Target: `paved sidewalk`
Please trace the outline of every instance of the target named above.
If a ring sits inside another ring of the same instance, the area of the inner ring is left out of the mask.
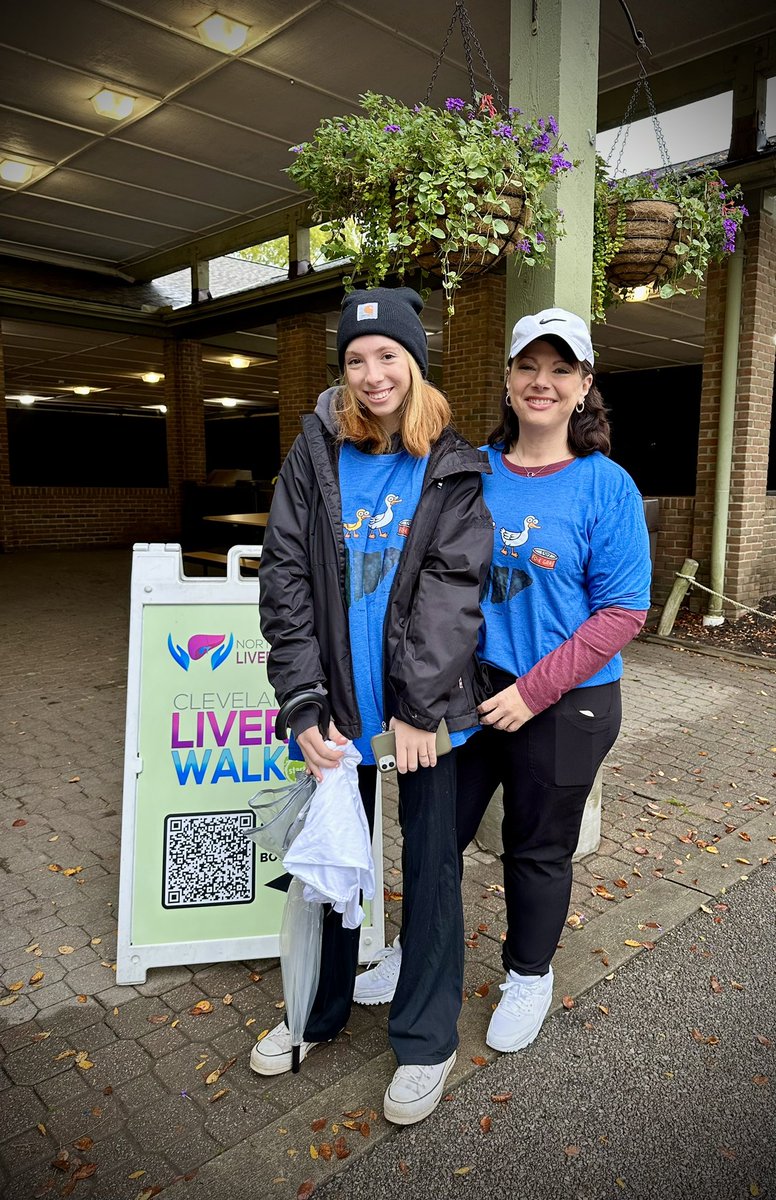
[[[148,1200],[160,1190],[212,1200],[294,1196],[306,1180],[319,1184],[396,1133],[382,1120],[382,1094],[395,1066],[385,1036],[386,1009],[355,1009],[347,1032],[309,1058],[298,1076],[267,1080],[251,1075],[246,1061],[257,1030],[276,1024],[282,983],[276,961],[156,970],[141,987],[118,987],[114,976],[130,555],[125,551],[0,556],[4,624],[3,713],[0,725],[0,984],[0,1188],[7,1199],[66,1194],[108,1200]],[[626,651],[624,730],[605,771],[602,846],[576,867],[570,916],[556,962],[556,1011],[564,996],[578,997],[613,973],[636,974],[655,942],[706,906],[716,921],[726,890],[743,876],[755,877],[776,848],[776,675],[771,669],[641,641]],[[483,1038],[500,978],[500,939],[504,924],[499,861],[473,846],[468,853],[465,881],[467,998],[460,1023],[462,1043],[450,1091],[480,1070],[471,1058],[494,1059]],[[393,799],[388,795],[385,818],[385,874],[388,941],[395,935],[401,902],[400,841]],[[216,1100],[204,1077],[233,1060]],[[202,1019],[188,1015],[196,1001],[208,998],[216,1010]]]

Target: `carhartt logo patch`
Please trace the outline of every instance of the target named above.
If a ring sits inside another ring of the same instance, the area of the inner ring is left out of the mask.
[[[377,319],[378,315],[378,302],[362,303],[357,306],[357,321]]]

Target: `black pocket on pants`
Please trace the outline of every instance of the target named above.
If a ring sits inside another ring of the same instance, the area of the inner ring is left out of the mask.
[[[554,705],[528,722],[529,766],[534,777],[542,786],[554,788],[592,786],[598,768],[618,737],[621,721],[621,703],[619,682],[584,688],[577,688],[567,693]]]

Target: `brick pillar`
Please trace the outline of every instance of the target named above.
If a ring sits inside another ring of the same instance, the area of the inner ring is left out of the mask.
[[[454,421],[458,430],[475,445],[482,445],[498,420],[498,403],[503,392],[505,373],[504,345],[505,341],[506,275],[501,272],[486,272],[465,282],[455,297],[455,313],[445,326],[443,334],[443,385],[453,410]]]
[[[12,538],[12,513],[10,489],[10,469],[7,419],[5,393],[5,383],[2,332],[0,325],[0,549],[8,549]]]
[[[300,415],[313,410],[319,394],[327,385],[327,377],[325,314],[301,313],[293,316],[279,318],[277,322],[277,340],[279,395],[280,455],[282,462],[300,430]]]
[[[725,580],[725,594],[745,604],[755,604],[763,593],[773,590],[774,580],[767,576],[763,558],[769,437],[774,380],[774,348],[773,331],[776,326],[776,224],[770,215],[762,211],[745,222],[746,238],[730,501]],[[711,267],[707,280],[707,305],[696,497],[692,555],[702,564],[701,580],[706,583],[711,542],[726,279],[725,267]],[[741,610],[726,611],[727,616],[734,618]]]
[[[179,488],[182,481],[187,479],[203,484],[206,476],[205,453],[205,436],[201,344],[191,340],[169,340],[164,343],[164,399],[167,406],[167,447],[169,488]]]

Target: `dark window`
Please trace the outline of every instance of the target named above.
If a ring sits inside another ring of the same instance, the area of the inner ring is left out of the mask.
[[[87,413],[38,408],[20,409],[9,408],[7,412],[11,484],[21,486],[167,487],[166,421],[160,414],[108,413]]]
[[[693,366],[599,375],[598,383],[609,413],[612,430],[612,458],[626,469],[643,495],[660,496],[695,495],[702,375],[702,366]]]

